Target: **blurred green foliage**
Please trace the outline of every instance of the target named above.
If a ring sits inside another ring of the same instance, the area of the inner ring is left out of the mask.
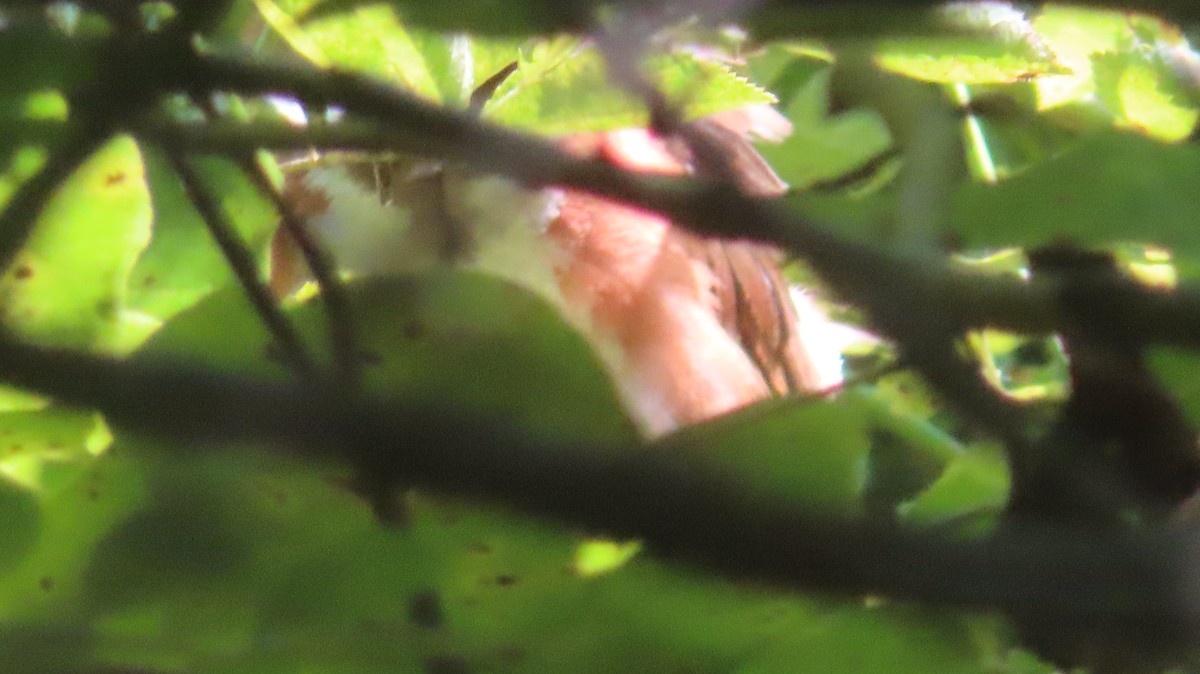
[[[415,490],[403,495],[405,521],[395,530],[380,525],[335,466],[313,465],[268,446],[206,447],[107,426],[101,416],[11,389],[0,392],[0,645],[5,671],[308,672],[428,671],[761,672],[1049,672],[995,620],[870,600],[803,597],[661,564],[634,543],[597,540],[487,506]],[[1200,162],[1187,140],[1197,122],[1197,79],[1188,79],[1189,48],[1176,28],[1151,17],[1053,6],[1032,12],[958,16],[976,32],[950,38],[900,36],[876,43],[808,40],[801,25],[789,41],[726,45],[700,29],[647,51],[645,76],[689,116],[775,101],[795,126],[789,139],[762,152],[798,192],[787,202],[847,237],[907,249],[896,213],[914,184],[905,174],[932,174],[954,186],[938,236],[966,252],[960,264],[990,273],[1023,274],[1021,249],[1064,240],[1090,247],[1151,246],[1170,251],[1179,280],[1193,280],[1200,254],[1194,186]],[[136,358],[166,357],[247,376],[288,379],[267,348],[269,336],[246,301],[162,151],[155,143],[122,133],[109,139],[63,182],[42,207],[32,234],[0,282],[0,315],[7,330],[39,343]],[[591,40],[546,31],[587,24],[555,2],[363,3],[250,0],[232,3],[205,49],[252,48],[257,55],[364,73],[448,107],[464,108],[473,89],[511,62],[520,64],[481,110],[482,119],[547,135],[645,124],[646,105],[609,83],[602,51]],[[899,526],[940,527],[966,537],[986,531],[1005,506],[1010,476],[1000,451],[956,426],[936,399],[906,372],[878,376],[850,365],[856,384],[829,400],[776,400],[667,436],[646,450],[682,453],[754,498],[783,499],[830,515],[883,517]],[[368,355],[367,386],[396,399],[433,398],[496,415],[561,444],[634,443],[636,435],[597,356],[552,308],[527,291],[485,274],[448,270],[418,278],[359,279],[348,289]],[[101,99],[107,61],[92,38],[125,29],[67,2],[49,22],[21,7],[0,35],[0,198],[6,200],[44,166],[59,140],[31,122],[80,123],[80,91]],[[1049,339],[982,333],[970,345],[994,384],[1012,397],[1054,403],[1065,390],[1063,355]],[[252,254],[264,264],[277,219],[269,202],[229,158],[208,156],[195,163]],[[953,142],[961,161],[940,164],[913,150],[930,102],[962,123]],[[850,54],[866,54],[879,92],[899,83],[932,96],[854,97],[838,86]],[[1197,419],[1196,364],[1192,356],[1162,352],[1152,365]],[[324,319],[315,300],[293,303],[286,312],[310,344],[323,344]],[[859,360],[891,363],[888,346],[869,346]],[[173,11],[154,11],[154,29],[172,24]]]

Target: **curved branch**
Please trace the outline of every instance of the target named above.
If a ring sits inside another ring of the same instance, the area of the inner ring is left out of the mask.
[[[390,480],[479,499],[498,500],[544,518],[612,536],[642,538],[653,555],[735,577],[789,588],[861,595],[867,593],[967,609],[1001,611],[1019,622],[1035,618],[1067,631],[1156,629],[1184,640],[1200,637],[1200,604],[1196,600],[1196,538],[1173,528],[1136,533],[1015,527],[980,541],[963,541],[864,520],[832,520],[788,502],[748,497],[739,486],[689,460],[690,452],[577,444],[567,447],[531,437],[510,424],[429,400],[384,400],[367,395],[346,397],[335,387],[297,387],[146,360],[121,362],[73,352],[40,349],[0,336],[0,375],[5,381],[103,412],[110,422],[126,429],[214,443],[249,439],[295,449],[310,457],[346,461]]]

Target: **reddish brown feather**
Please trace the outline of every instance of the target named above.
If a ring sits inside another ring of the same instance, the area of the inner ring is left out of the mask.
[[[795,330],[798,317],[779,267],[779,251],[755,243],[701,238],[654,215],[581,193],[568,192],[549,233],[567,253],[557,272],[567,303],[588,310],[595,328],[615,338],[621,347],[632,392],[627,394],[653,432],[718,415],[774,394],[814,390],[820,385],[816,368]],[[565,148],[583,156],[602,156],[628,169],[674,174],[702,172],[728,175],[748,192],[760,196],[778,196],[785,186],[743,136],[710,119],[691,124],[682,136],[687,142],[666,143],[641,130],[575,136],[564,141]],[[714,333],[707,321],[725,336]]]

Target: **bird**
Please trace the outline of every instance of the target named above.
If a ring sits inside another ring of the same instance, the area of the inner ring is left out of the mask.
[[[606,365],[629,413],[647,437],[659,437],[684,426],[712,419],[774,396],[816,392],[836,382],[836,355],[823,345],[819,331],[823,321],[812,305],[806,305],[806,322],[799,319],[794,293],[781,272],[782,253],[762,243],[700,236],[658,214],[579,190],[552,188],[530,191],[503,179],[438,169],[425,161],[403,159],[356,169],[356,182],[387,193],[383,199],[349,195],[343,181],[332,178],[339,169],[316,165],[287,175],[284,194],[344,265],[357,273],[410,272],[431,264],[431,259],[451,257],[509,278],[552,300],[566,319],[588,337]],[[727,177],[750,196],[768,198],[782,195],[787,187],[750,143],[751,135],[777,139],[791,130],[786,118],[769,106],[753,106],[688,121],[685,134],[670,136],[645,127],[571,134],[556,141],[563,150],[579,158],[600,158],[629,171],[679,176],[700,175]],[[713,167],[685,139],[699,135],[723,149],[727,162]],[[411,226],[400,232],[386,213],[372,211],[372,203],[387,206],[398,199],[408,207]],[[278,236],[274,253],[276,270],[295,269],[295,255]],[[337,213],[331,203],[360,200],[359,214]],[[291,284],[279,270],[271,280],[282,291]],[[385,241],[363,239],[363,230],[384,236]],[[514,265],[513,250],[525,252]]]
[[[593,331],[619,344],[620,357],[614,368],[624,397],[650,435],[661,435],[679,427],[719,416],[774,395],[817,391],[827,382],[805,339],[789,289],[780,269],[781,252],[763,244],[699,236],[659,215],[582,192],[566,192],[546,233],[563,251],[554,270],[567,305],[583,310]],[[670,175],[703,173],[691,148],[677,139],[661,137],[646,127],[572,136],[561,141],[565,150],[583,157],[599,157],[627,170]],[[755,197],[781,196],[787,188],[746,139],[756,118],[782,127],[787,121],[767,107],[698,119],[692,129],[724,144],[731,159],[730,172],[740,188]]]

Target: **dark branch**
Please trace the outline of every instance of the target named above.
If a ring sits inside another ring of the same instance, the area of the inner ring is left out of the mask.
[[[331,254],[313,238],[291,204],[287,202],[255,158],[243,155],[241,162],[243,170],[262,193],[270,199],[280,216],[282,229],[300,251],[310,272],[320,288],[320,295],[326,314],[338,381],[352,390],[359,384],[361,377],[361,363],[356,319],[344,286],[337,272],[338,267]]]
[[[1174,642],[1200,636],[1200,604],[1196,604],[1193,536],[1173,529],[1129,534],[1105,531],[1016,528],[974,543],[869,522],[829,519],[785,501],[748,497],[743,486],[692,461],[686,446],[667,451],[579,444],[568,447],[535,439],[509,424],[430,400],[383,400],[367,396],[347,398],[333,388],[287,386],[149,361],[119,362],[71,352],[48,351],[0,337],[0,375],[8,382],[102,411],[113,424],[130,430],[212,442],[252,439],[298,450],[312,457],[344,461],[406,484],[514,505],[533,514],[602,534],[641,537],[654,555],[724,574],[799,590],[816,590],[857,595],[868,593],[968,609],[1000,611],[1019,621],[1032,616],[1069,630],[1151,631],[1158,638]]]
[[[950,319],[963,329],[987,327],[1031,334],[1056,332],[1084,320],[1092,330],[1124,335],[1135,334],[1147,342],[1184,347],[1200,347],[1200,286],[1185,285],[1173,290],[1107,282],[1071,285],[1068,293],[1060,283],[973,273],[938,260],[912,260],[881,249],[843,240],[787,211],[787,207],[742,196],[718,185],[693,180],[631,174],[603,162],[570,158],[544,140],[489,126],[449,111],[437,111],[444,119],[426,136],[412,132],[421,121],[408,117],[409,107],[424,105],[388,89],[388,94],[402,99],[391,111],[396,124],[412,125],[402,131],[352,120],[339,126],[304,129],[277,123],[190,125],[156,124],[140,131],[165,143],[195,151],[235,154],[249,145],[275,150],[319,148],[333,150],[392,151],[431,156],[448,156],[484,171],[500,173],[532,185],[554,184],[585,190],[661,212],[702,233],[746,237],[776,244],[811,262],[835,291],[850,302],[877,296],[863,305],[899,312],[914,310]],[[711,203],[725,204],[719,213],[704,205]]]
[[[259,276],[258,265],[237,234],[236,230],[228,220],[216,198],[206,186],[187,158],[174,147],[165,149],[171,165],[181,179],[188,198],[195,206],[259,316],[278,345],[281,358],[298,374],[309,380],[317,375],[318,369],[298,333],[281,310],[270,289]]]

